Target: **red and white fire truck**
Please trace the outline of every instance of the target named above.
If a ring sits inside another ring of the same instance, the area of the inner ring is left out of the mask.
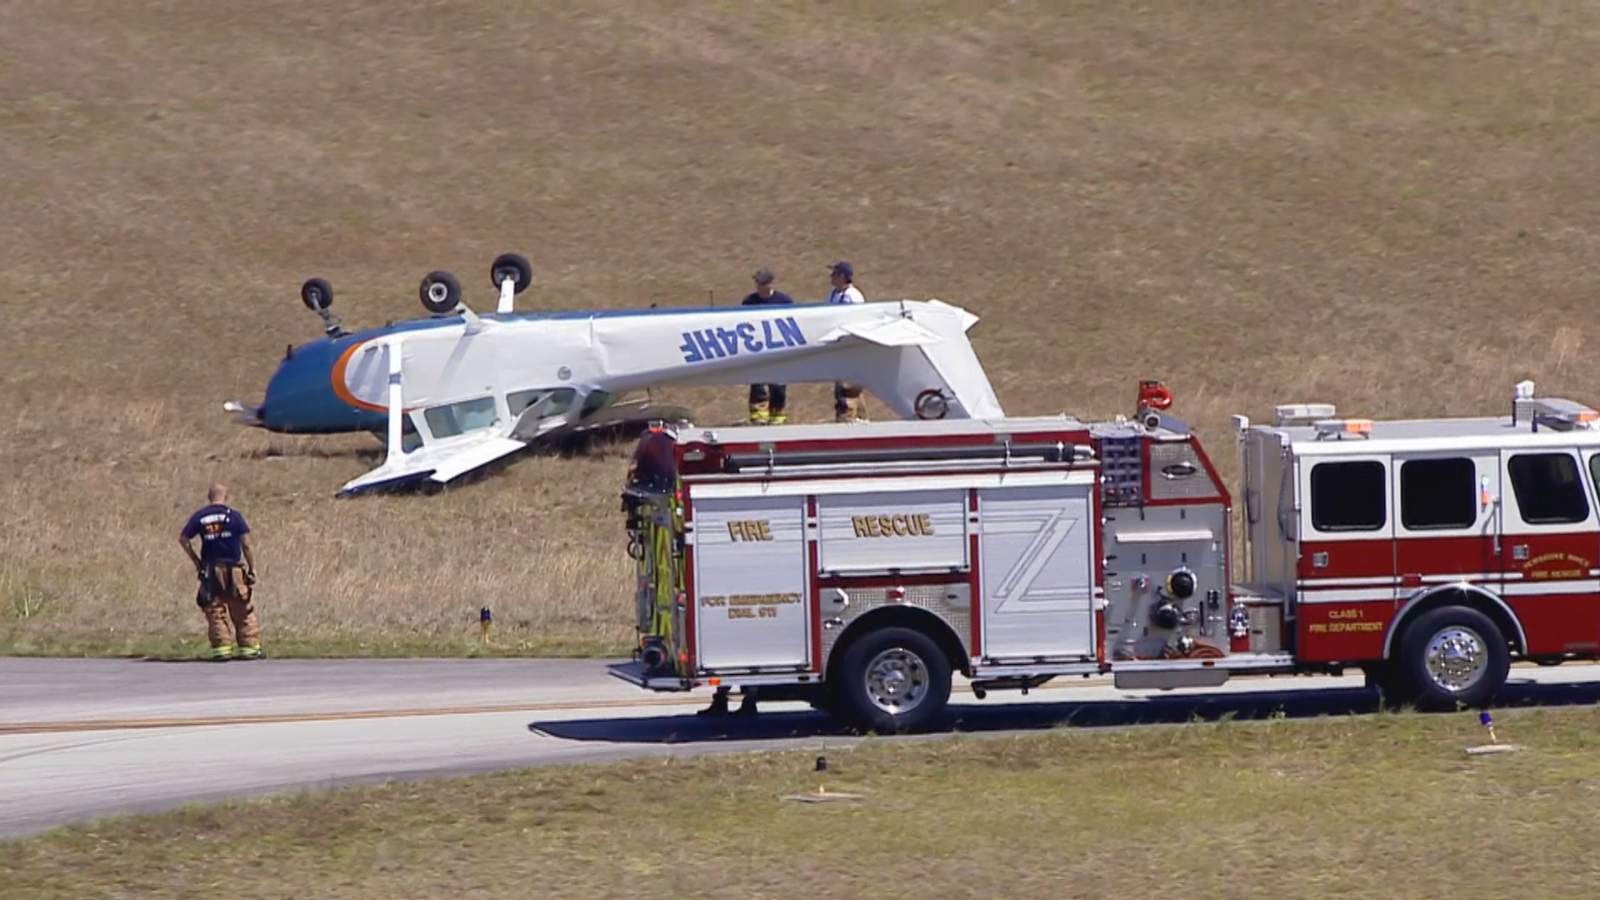
[[[638,446],[623,497],[638,574],[639,651],[613,674],[653,691],[716,687],[767,697],[804,698],[862,729],[903,732],[938,720],[958,670],[980,698],[989,689],[1033,687],[1058,676],[1112,675],[1121,688],[1216,686],[1234,674],[1363,671],[1392,698],[1435,709],[1486,703],[1504,682],[1514,657],[1547,663],[1600,655],[1600,438],[1595,410],[1568,400],[1536,398],[1528,381],[1517,386],[1509,416],[1378,422],[1342,417],[1326,404],[1280,405],[1270,426],[1234,417],[1242,485],[1239,511],[1195,433],[1163,412],[1171,394],[1147,382],[1134,418],[1092,423],[1064,417],[651,431]],[[1242,567],[1234,566],[1234,527],[1241,528]]]

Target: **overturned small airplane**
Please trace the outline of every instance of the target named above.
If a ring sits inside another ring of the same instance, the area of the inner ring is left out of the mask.
[[[342,486],[341,495],[429,482],[441,485],[521,450],[606,422],[642,425],[646,419],[674,418],[673,411],[616,402],[625,393],[657,386],[850,381],[862,384],[903,418],[992,418],[1004,415],[965,333],[978,320],[972,313],[937,300],[779,306],[517,313],[513,298],[532,283],[531,265],[521,256],[503,253],[491,265],[491,280],[499,295],[496,313],[479,315],[463,304],[459,281],[447,271],[430,272],[421,282],[420,297],[430,316],[350,334],[331,312],[332,289],[324,279],[312,278],[302,285],[301,299],[325,323],[325,337],[289,349],[256,407],[231,400],[223,406],[242,423],[276,432],[305,434],[368,431],[385,436],[388,451],[382,465]]]

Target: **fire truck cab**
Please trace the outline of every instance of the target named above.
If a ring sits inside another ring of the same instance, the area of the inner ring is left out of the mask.
[[[1091,423],[1068,417],[761,427],[651,429],[638,445],[622,500],[638,574],[636,658],[611,672],[648,690],[723,688],[770,698],[804,699],[863,730],[914,731],[938,722],[958,671],[981,699],[989,689],[1033,687],[1058,676],[1110,674],[1124,688],[1215,687],[1234,674],[1362,669],[1391,697],[1434,708],[1486,703],[1503,683],[1513,655],[1548,662],[1600,653],[1600,518],[1596,514],[1600,443],[1594,411],[1569,401],[1535,399],[1524,382],[1507,418],[1381,422],[1342,418],[1326,404],[1280,405],[1271,426],[1235,419],[1242,482],[1239,572],[1235,570],[1233,500],[1196,435],[1164,412],[1171,394],[1147,381],[1134,417]]]

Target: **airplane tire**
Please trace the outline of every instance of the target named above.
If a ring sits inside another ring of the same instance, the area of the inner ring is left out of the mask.
[[[455,310],[461,303],[462,291],[458,280],[448,271],[437,270],[427,274],[420,284],[419,296],[423,306],[432,314],[444,314]]]
[[[314,312],[325,310],[332,306],[333,296],[331,285],[327,280],[316,277],[304,281],[300,292],[302,301],[308,309]]]
[[[513,253],[503,253],[496,257],[491,266],[491,284],[498,291],[502,282],[508,278],[514,279],[514,293],[521,293],[531,284],[532,276],[531,264],[526,257]]]

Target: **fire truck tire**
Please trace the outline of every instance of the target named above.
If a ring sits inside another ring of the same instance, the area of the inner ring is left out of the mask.
[[[926,730],[940,720],[950,696],[952,668],[942,649],[926,633],[907,627],[887,627],[870,632],[851,644],[840,661],[835,684],[835,714],[847,724],[864,732],[905,733]]]
[[[1505,683],[1509,669],[1509,652],[1505,638],[1492,620],[1477,610],[1461,606],[1448,606],[1426,612],[1408,625],[1402,637],[1402,650],[1398,673],[1416,707],[1427,710],[1449,710],[1487,704]]]

